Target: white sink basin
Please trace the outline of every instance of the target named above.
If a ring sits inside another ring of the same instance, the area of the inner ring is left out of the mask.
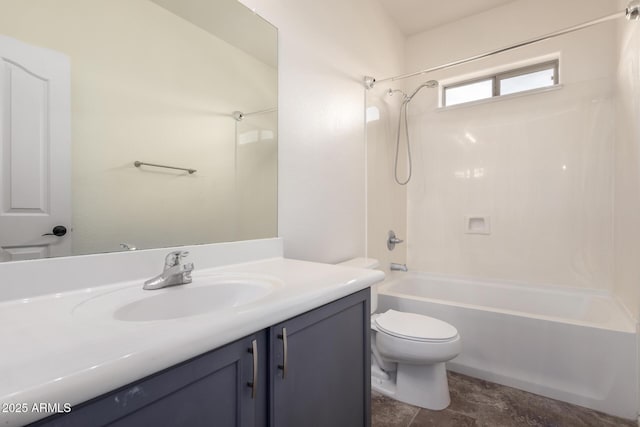
[[[271,292],[270,287],[252,283],[237,283],[226,281],[210,285],[197,287],[180,286],[169,288],[163,293],[150,296],[125,305],[115,311],[114,316],[117,320],[135,321],[164,320],[196,315],[217,310],[245,305],[262,298]]]
[[[133,322],[158,321],[181,318],[230,309],[239,308],[260,300],[272,293],[275,287],[280,285],[279,281],[269,278],[250,275],[211,275],[213,276],[194,277],[193,283],[169,287],[157,290],[143,290],[142,285],[134,287],[130,286],[95,296],[77,305],[74,309],[74,315],[81,316],[93,316],[99,314],[111,314],[111,318],[122,321]]]

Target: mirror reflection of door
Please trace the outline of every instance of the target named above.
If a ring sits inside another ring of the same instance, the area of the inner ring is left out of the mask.
[[[61,227],[71,231],[70,158],[70,68],[69,59],[61,53],[27,44],[5,36],[0,36],[0,261],[11,261],[70,255],[71,251],[71,232],[64,232]]]

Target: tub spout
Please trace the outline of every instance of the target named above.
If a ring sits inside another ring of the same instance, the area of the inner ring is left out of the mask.
[[[399,271],[408,272],[408,268],[407,268],[406,264],[392,263],[390,265],[390,270],[393,271]]]

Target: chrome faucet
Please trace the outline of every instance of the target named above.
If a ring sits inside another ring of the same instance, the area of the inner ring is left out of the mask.
[[[148,290],[152,290],[159,289],[170,286],[181,285],[187,284],[192,282],[191,274],[194,268],[194,264],[192,263],[183,264],[182,259],[188,256],[189,252],[185,251],[175,251],[168,254],[165,259],[165,263],[163,271],[160,275],[148,280],[144,284],[143,289]]]
[[[387,248],[391,251],[394,249],[396,244],[404,243],[403,242],[403,240],[398,238],[393,230],[388,231]]]
[[[407,268],[406,264],[394,263],[392,262],[390,265],[390,270],[393,271],[399,271],[408,272],[408,268]]]

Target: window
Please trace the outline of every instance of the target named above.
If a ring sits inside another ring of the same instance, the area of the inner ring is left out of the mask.
[[[451,106],[486,99],[558,85],[558,60],[552,61],[512,70],[468,81],[461,82],[443,87],[443,106]]]

